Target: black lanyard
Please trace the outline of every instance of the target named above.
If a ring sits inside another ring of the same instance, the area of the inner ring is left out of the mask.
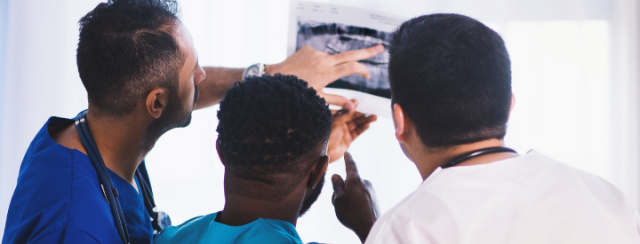
[[[493,153],[504,152],[510,152],[517,153],[516,151],[510,148],[504,147],[493,147],[489,148],[486,148],[477,150],[461,155],[442,165],[441,166],[442,169],[450,167],[455,166],[467,160],[484,155]]]
[[[100,186],[104,196],[110,207],[118,234],[123,243],[128,244],[130,243],[128,232],[126,225],[125,217],[118,199],[118,191],[114,186],[108,173],[108,170],[92,137],[86,122],[86,110],[80,113],[75,119],[75,125],[82,143],[97,173]],[[143,197],[146,210],[151,218],[153,229],[157,234],[167,226],[171,224],[171,221],[167,214],[161,211],[157,212],[155,208],[156,207],[151,186],[147,183],[149,180],[147,171],[144,163],[142,163],[135,172],[139,183],[139,189]]]

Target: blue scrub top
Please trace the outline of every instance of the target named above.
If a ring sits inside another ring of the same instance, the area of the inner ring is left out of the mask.
[[[156,237],[154,244],[177,244],[181,243],[200,244],[212,243],[221,244],[265,243],[292,244],[303,244],[294,226],[290,223],[285,221],[272,219],[264,219],[260,218],[250,223],[239,226],[230,226],[215,221],[217,213],[208,215],[194,218],[178,226],[169,226]]]
[[[68,126],[74,123],[73,120],[55,117],[51,117],[38,133],[30,145],[21,164],[17,185],[10,204],[2,243],[122,243],[118,235],[110,208],[102,193],[95,170],[88,156],[77,150],[72,150],[56,143],[49,134],[49,128],[54,129]],[[109,170],[110,176],[120,195],[119,199],[126,221],[131,243],[151,243],[153,238],[153,230],[149,216],[145,208],[142,195],[128,182]]]

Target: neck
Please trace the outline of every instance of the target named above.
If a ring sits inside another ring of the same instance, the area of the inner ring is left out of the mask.
[[[416,157],[412,157],[418,168],[423,179],[424,180],[440,166],[459,156],[476,150],[493,147],[499,147],[504,146],[503,140],[495,139],[490,139],[474,143],[459,145],[445,149],[440,149],[424,148],[417,153]],[[509,152],[498,152],[500,153],[495,153],[478,156],[465,161],[453,167],[461,167],[473,165],[486,164],[518,156],[518,154]]]
[[[144,147],[146,129],[140,129],[146,127],[143,121],[136,119],[135,113],[122,118],[114,118],[103,116],[97,116],[89,110],[86,116],[88,126],[107,168],[108,168],[122,178],[132,184],[135,184],[134,177],[135,171],[146,155],[149,150]]]
[[[236,226],[247,224],[260,218],[267,219],[276,219],[286,221],[294,225],[296,225],[306,188],[302,187],[298,187],[286,196],[280,197],[277,191],[283,186],[264,183],[265,182],[247,180],[246,178],[240,178],[225,171],[224,189],[225,187],[225,205],[223,211],[218,214],[216,221],[227,225]]]

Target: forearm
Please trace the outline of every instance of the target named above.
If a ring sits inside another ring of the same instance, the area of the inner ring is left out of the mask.
[[[295,75],[304,80],[309,82],[309,86],[315,88],[322,97],[330,104],[341,106],[349,110],[348,106],[355,106],[351,101],[341,96],[324,94],[322,93],[322,89],[328,84],[342,77],[357,74],[361,75],[368,79],[370,76],[366,67],[362,64],[358,63],[358,60],[364,60],[379,54],[384,50],[383,45],[377,45],[370,48],[344,52],[337,55],[332,55],[319,51],[307,46],[302,48],[282,62],[277,64],[267,65],[265,68],[265,74],[272,75],[276,73]],[[205,108],[219,103],[224,97],[228,89],[232,87],[234,82],[241,80],[244,69],[209,67],[204,67],[207,76],[198,86],[199,95],[195,109]]]
[[[232,68],[210,67],[203,67],[207,76],[198,86],[199,94],[196,105],[196,109],[206,108],[214,105],[220,102],[224,97],[227,90],[233,86],[234,82],[241,81],[244,69],[240,68]]]

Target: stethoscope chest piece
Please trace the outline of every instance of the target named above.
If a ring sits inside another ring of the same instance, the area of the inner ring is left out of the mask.
[[[171,219],[167,213],[163,211],[155,211],[154,213],[154,217],[152,221],[153,226],[156,233],[158,233],[158,230],[163,230],[167,227],[171,225]]]

